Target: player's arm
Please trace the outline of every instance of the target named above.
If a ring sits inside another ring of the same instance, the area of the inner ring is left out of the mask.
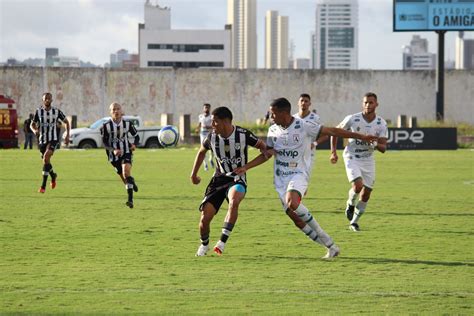
[[[110,146],[109,139],[110,136],[109,135],[107,131],[106,126],[107,123],[104,123],[100,130],[102,138],[102,141],[104,146],[107,151],[114,152],[114,148]]]
[[[39,117],[37,112],[36,112],[34,117],[30,124],[30,127],[33,131],[35,135],[38,135],[39,130],[38,127],[37,123],[39,123]]]
[[[249,170],[264,163],[269,160],[272,156],[273,154],[273,150],[271,149],[267,149],[263,152],[243,166],[235,169],[232,171],[238,175],[241,175],[245,173]]]
[[[134,149],[138,146],[140,139],[138,132],[133,123],[130,122],[130,127],[129,132],[132,137],[134,137],[134,141],[131,146],[132,150],[136,150]]]
[[[334,136],[331,136],[330,138],[330,142],[331,154],[330,159],[331,163],[336,164],[338,160],[337,149],[337,145],[338,137]]]
[[[69,120],[65,117],[63,121],[66,127],[65,146],[69,146],[70,134],[70,124]]]
[[[326,127],[322,126],[321,129],[321,135],[325,135],[334,136],[345,138],[353,138],[362,140],[367,142],[371,142],[375,141],[379,138],[378,137],[373,135],[366,135],[349,131],[340,128],[332,127]]]
[[[383,137],[380,137],[375,144],[374,150],[375,149],[376,149],[380,152],[384,154],[387,148],[387,138]]]
[[[199,184],[201,180],[201,178],[197,175],[200,167],[205,158],[206,154],[208,150],[204,145],[205,144],[201,144],[201,146],[197,154],[196,155],[192,170],[191,176],[190,176],[192,184]]]

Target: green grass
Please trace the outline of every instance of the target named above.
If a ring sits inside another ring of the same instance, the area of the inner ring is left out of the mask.
[[[202,183],[198,186],[191,185],[189,178],[196,148],[152,151],[138,150],[134,158],[133,174],[140,188],[132,211],[125,206],[125,191],[102,150],[78,151],[59,150],[53,158],[54,169],[59,173],[58,187],[41,195],[36,192],[40,183],[41,162],[37,151],[9,150],[0,152],[0,314],[294,314],[466,314],[474,314],[474,151],[395,151],[377,155],[377,183],[366,213],[360,223],[363,230],[360,234],[350,232],[343,212],[348,186],[342,162],[335,166],[328,164],[329,151],[319,151],[317,164],[305,203],[323,227],[341,247],[341,256],[331,262],[320,260],[326,250],[311,242],[293,226],[282,210],[272,185],[272,164],[268,163],[249,172],[249,192],[241,207],[239,220],[222,257],[211,255],[201,258],[193,257],[199,243],[197,209],[211,173],[201,171]],[[225,211],[221,210],[212,224],[211,245],[218,239]]]

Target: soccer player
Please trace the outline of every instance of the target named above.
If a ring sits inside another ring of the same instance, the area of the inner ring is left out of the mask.
[[[314,122],[309,122],[291,116],[291,103],[285,98],[274,99],[270,106],[271,117],[275,124],[269,128],[267,139],[267,155],[262,154],[235,172],[239,174],[262,163],[270,156],[274,154],[274,185],[286,213],[293,221],[296,226],[313,241],[322,245],[328,250],[323,258],[327,259],[335,257],[341,252],[332,239],[321,227],[301,201],[307,189],[310,176],[308,162],[311,155],[311,144],[315,138],[326,135],[357,138],[369,142],[378,138],[374,136],[359,134],[332,127],[324,127]]]
[[[123,113],[121,105],[115,102],[110,105],[111,119],[105,122],[101,128],[101,132],[103,143],[105,147],[108,159],[125,185],[127,191],[128,199],[125,204],[130,208],[134,208],[133,197],[133,192],[138,192],[138,188],[131,174],[133,153],[139,142],[139,135],[133,123],[122,119]],[[130,136],[133,138],[133,142],[130,142]]]
[[[298,102],[298,112],[293,115],[296,118],[322,125],[320,117],[314,110],[312,111],[310,110],[311,104],[311,98],[309,94],[304,93],[300,95]],[[316,153],[315,153],[317,145],[328,140],[328,136],[324,135],[317,139],[313,139],[313,141],[311,144],[311,155],[309,161],[306,163],[309,167],[309,171],[310,175],[315,159]]]
[[[66,134],[65,139],[66,147],[69,143],[70,127],[69,122],[63,112],[57,108],[52,106],[53,97],[51,93],[47,92],[42,95],[43,102],[43,106],[37,109],[30,126],[36,136],[38,136],[38,144],[43,162],[43,178],[39,193],[45,193],[48,175],[51,175],[51,180],[50,185],[53,190],[56,186],[58,174],[53,171],[53,167],[51,163],[51,159],[60,142],[60,136],[57,130],[56,126],[60,120],[66,125]]]
[[[365,211],[375,182],[375,162],[373,153],[376,149],[382,153],[386,152],[386,146],[388,137],[388,133],[386,121],[375,113],[378,106],[377,95],[371,92],[364,94],[362,105],[362,112],[347,116],[338,126],[339,127],[346,130],[357,131],[361,133],[375,135],[379,137],[377,142],[372,143],[351,138],[344,150],[343,156],[345,164],[346,172],[349,182],[353,184],[349,190],[347,204],[345,212],[346,216],[350,222],[349,228],[356,232],[361,231],[358,222]],[[331,155],[330,159],[333,164],[337,163],[338,157],[336,147],[337,141],[337,137],[332,137],[331,142]],[[358,195],[360,199],[355,206]]]
[[[198,127],[200,138],[200,143],[202,144],[212,129],[211,119],[211,115],[210,112],[211,106],[208,102],[203,105],[203,113],[199,114],[199,122]],[[209,161],[212,169],[213,167],[214,169],[214,164],[213,160],[214,158],[213,153],[214,152],[210,151]],[[206,159],[204,159],[204,170],[207,171],[208,169],[208,165]]]
[[[231,172],[235,169],[241,167],[248,162],[248,145],[257,148],[262,151],[266,150],[265,143],[248,130],[232,124],[233,114],[227,107],[218,107],[211,112],[213,130],[206,138],[196,156],[190,177],[193,184],[199,184],[201,180],[198,175],[198,171],[208,151],[213,151],[217,163],[215,172],[206,189],[204,198],[199,208],[201,212],[199,227],[201,244],[197,251],[196,256],[205,256],[209,249],[210,223],[219,210],[224,200],[228,200],[228,208],[220,238],[214,248],[214,252],[221,255],[237,220],[239,206],[245,196],[247,189],[247,182],[245,172],[237,176]]]

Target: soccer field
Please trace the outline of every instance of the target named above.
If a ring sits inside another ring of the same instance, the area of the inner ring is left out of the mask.
[[[51,161],[58,176],[58,188],[37,194],[41,179],[41,162],[38,151],[0,150],[0,314],[289,314],[350,314],[354,313],[399,314],[474,314],[474,150],[440,151],[389,151],[384,155],[377,153],[377,182],[366,212],[360,221],[362,233],[349,232],[344,210],[349,186],[342,161],[335,166],[328,163],[329,151],[317,151],[317,162],[305,204],[341,248],[341,256],[331,261],[321,260],[326,250],[311,241],[296,228],[283,212],[273,187],[271,162],[251,170],[248,175],[249,190],[240,208],[239,219],[221,258],[213,254],[198,259],[194,255],[199,245],[198,208],[211,173],[201,170],[202,183],[197,186],[191,184],[189,177],[197,149],[137,150],[134,159],[133,174],[139,187],[133,210],[125,206],[126,191],[101,150],[58,150]],[[215,218],[212,224],[211,246],[219,239],[225,208]]]

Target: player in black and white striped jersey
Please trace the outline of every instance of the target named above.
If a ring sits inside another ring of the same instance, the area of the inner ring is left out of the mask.
[[[43,177],[42,184],[38,192],[41,193],[45,193],[47,179],[49,174],[51,177],[51,181],[50,185],[53,190],[56,186],[57,174],[53,171],[53,167],[51,163],[51,158],[60,141],[60,137],[57,126],[62,121],[66,126],[66,135],[65,139],[66,147],[69,143],[70,127],[69,122],[62,111],[57,108],[52,106],[52,93],[47,92],[42,95],[43,102],[43,106],[37,109],[32,120],[30,127],[38,137],[38,144],[43,162]]]
[[[209,248],[209,244],[210,224],[214,216],[219,210],[225,198],[229,203],[227,214],[225,218],[221,236],[214,248],[214,252],[221,255],[238,217],[238,209],[241,202],[244,199],[247,188],[246,174],[244,172],[241,176],[237,176],[231,172],[237,168],[244,166],[248,161],[248,146],[252,146],[266,152],[266,146],[264,142],[256,137],[251,131],[232,124],[233,114],[227,107],[218,107],[212,111],[212,124],[213,130],[207,137],[201,145],[200,149],[196,156],[191,175],[191,180],[193,184],[199,184],[201,179],[197,174],[204,159],[207,151],[212,150],[217,162],[215,172],[211,180],[206,189],[205,196],[200,206],[201,216],[199,224],[201,244],[195,256],[204,256],[207,252]]]
[[[104,123],[101,129],[102,140],[109,160],[124,184],[127,191],[128,197],[126,205],[133,209],[133,191],[137,192],[138,188],[133,177],[131,175],[133,152],[138,144],[139,142],[139,135],[133,123],[122,119],[123,113],[121,105],[115,102],[110,105],[111,119]],[[129,135],[134,138],[132,144],[129,140]]]

